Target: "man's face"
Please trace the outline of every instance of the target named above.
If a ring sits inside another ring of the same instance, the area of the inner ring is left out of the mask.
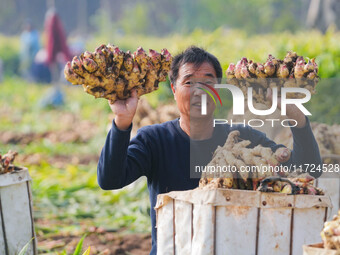
[[[178,76],[175,87],[172,83],[172,86],[174,94],[180,113],[190,117],[190,119],[211,117],[215,109],[215,105],[212,99],[207,95],[207,115],[201,115],[201,95],[206,93],[204,91],[198,88],[209,89],[205,84],[212,86],[217,83],[216,73],[213,67],[210,63],[206,62],[197,67],[192,63],[186,63],[180,66]]]

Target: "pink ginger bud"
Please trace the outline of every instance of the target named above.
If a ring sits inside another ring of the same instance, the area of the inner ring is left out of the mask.
[[[308,62],[304,67],[305,72],[313,71],[314,70],[314,66],[312,62],[309,60],[308,61]]]
[[[247,64],[248,63],[248,59],[245,57],[244,56],[241,60],[242,63],[243,61],[243,64]]]
[[[249,66],[249,69],[250,73],[255,74],[256,74],[256,72],[257,64],[253,62],[251,62]]]
[[[95,61],[90,58],[84,58],[83,60],[83,64],[86,70],[91,73],[96,71],[98,68],[98,66]]]
[[[247,66],[243,65],[245,66],[242,66],[241,70],[241,74],[242,78],[246,79],[251,77],[250,76],[250,75],[248,71]]]
[[[100,51],[105,48],[106,48],[106,45],[103,44],[101,45],[95,49],[96,53],[98,51]]]
[[[315,58],[314,58],[312,59],[311,60],[312,64],[314,65],[314,69],[317,74],[318,72],[318,66],[316,62],[315,63]]]
[[[297,62],[296,67],[295,65],[294,72],[295,78],[302,78],[305,72],[304,69],[304,63],[300,61],[301,62]]]
[[[112,50],[114,55],[115,56],[122,54],[122,51],[118,48],[120,47],[116,46],[115,47],[114,46]]]
[[[70,75],[74,74],[74,73],[71,66],[71,62],[68,61],[66,65],[65,64],[64,73]]]
[[[235,64],[233,63],[231,63],[228,68],[227,71],[229,73],[233,74],[235,71]]]
[[[104,56],[104,55],[102,51],[103,50],[96,48],[98,49],[96,49],[94,54],[97,59],[99,56]]]
[[[107,47],[106,45],[107,49],[111,52],[113,52],[115,46],[109,43],[108,45],[107,43]]]
[[[242,63],[241,59],[240,61],[238,61],[235,67],[235,77],[238,79],[242,78],[241,73]]]
[[[315,71],[312,71],[314,72],[310,72],[307,76],[307,79],[313,80],[314,79],[318,76],[317,75]]]
[[[92,59],[93,58],[93,54],[91,52],[87,51],[86,50],[83,54],[83,58],[86,59],[87,58],[91,58]]]
[[[153,61],[157,61],[160,60],[161,56],[157,51],[150,49],[149,50],[149,56]]]
[[[264,68],[263,64],[259,63],[257,65],[257,70],[263,72],[264,72]]]
[[[77,70],[81,70],[82,68],[82,64],[80,60],[77,56],[74,56],[73,60],[72,58],[72,65],[71,63],[72,69]]]
[[[274,74],[275,72],[275,66],[272,61],[267,61],[264,66],[265,72],[268,76],[270,76]]]
[[[284,64],[280,65],[280,66],[278,70],[277,76],[280,78],[287,78],[289,75],[289,71],[286,65]]]
[[[286,57],[293,58],[297,58],[297,53],[296,52],[288,51]]]
[[[165,61],[170,61],[172,57],[169,51],[165,48],[161,50],[161,54],[165,59]]]
[[[110,54],[110,50],[109,49],[105,47],[106,48],[104,48],[101,50],[102,52],[105,56],[109,56]]]
[[[293,61],[297,58],[297,56],[296,52],[288,51],[284,59],[284,63],[289,63]]]
[[[257,63],[256,75],[260,78],[266,78],[267,76],[267,74],[265,72],[264,65],[260,64],[262,63]]]
[[[10,163],[10,159],[8,158],[6,158],[5,157],[4,162],[5,167],[9,165]]]
[[[133,53],[135,54],[133,54],[135,58],[144,58],[142,57],[146,56],[146,54],[143,48],[142,47],[138,47],[136,51]]]
[[[296,59],[296,63],[301,63],[305,64],[305,61],[303,57],[304,56],[300,56]]]
[[[226,72],[226,77],[229,78],[235,78],[235,64],[231,63],[227,69]]]

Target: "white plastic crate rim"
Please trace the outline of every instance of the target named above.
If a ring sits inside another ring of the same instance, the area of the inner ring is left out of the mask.
[[[31,178],[30,178],[27,168],[16,168],[17,171],[0,175],[0,255],[13,255],[18,254],[21,249],[28,243],[31,242],[25,255],[33,255],[37,254],[34,226],[32,211],[32,199],[30,185]]]
[[[156,207],[157,217],[157,249],[159,255],[177,254],[184,255],[207,255],[211,254],[224,255],[231,254],[244,255],[278,255],[301,255],[303,244],[320,242],[320,233],[327,216],[328,208],[332,206],[328,196],[294,195],[275,193],[263,193],[255,191],[224,189],[207,190],[197,189],[194,190],[172,192],[158,196]]]
[[[334,250],[324,249],[323,247],[323,243],[317,243],[319,244],[305,245],[303,247],[303,255],[340,255],[340,251]]]

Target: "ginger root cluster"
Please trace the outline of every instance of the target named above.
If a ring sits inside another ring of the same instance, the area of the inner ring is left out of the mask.
[[[75,56],[72,61],[67,63],[64,70],[65,78],[74,85],[83,85],[84,91],[92,95],[96,98],[105,98],[109,100],[113,103],[118,99],[126,99],[130,97],[132,89],[136,89],[138,97],[158,89],[159,82],[166,81],[166,77],[170,69],[172,57],[168,50],[164,49],[159,53],[150,48],[148,56],[141,46],[132,54],[130,51],[124,52],[116,46],[109,44],[97,47],[94,52],[86,51],[79,56]]]
[[[269,55],[267,61],[264,63],[257,63],[244,57],[236,65],[231,63],[226,71],[227,83],[235,85],[241,89],[245,95],[247,95],[248,87],[252,87],[252,98],[257,103],[269,104],[267,97],[267,89],[276,87],[280,96],[281,87],[294,87],[307,88],[313,95],[315,92],[315,87],[318,81],[318,66],[314,58],[306,61],[303,56],[298,56],[296,52],[289,51],[283,60],[277,59],[270,54]],[[288,93],[288,98],[302,98],[306,96],[301,93]]]
[[[329,249],[335,249],[339,251],[340,251],[340,210],[339,210],[337,215],[335,215],[332,221],[329,221],[324,223],[324,227],[321,233],[321,236],[324,244],[324,248]]]
[[[271,148],[258,145],[253,148],[247,148],[252,143],[248,140],[242,140],[239,138],[240,132],[236,130],[229,133],[228,137],[223,147],[218,146],[214,154],[212,159],[207,166],[208,170],[213,168],[217,170],[217,166],[231,166],[238,171],[207,171],[202,174],[199,186],[202,188],[223,188],[249,190],[257,190],[265,192],[277,192],[291,194],[299,194],[322,195],[324,191],[314,186],[314,178],[305,173],[301,173],[290,174],[286,172],[272,171],[270,167],[280,166],[281,162],[286,162],[290,159],[291,152],[288,148],[282,147],[273,152]],[[252,169],[252,171],[245,171],[248,169]]]
[[[0,154],[0,174],[4,174],[13,171],[15,167],[12,164],[15,158],[18,154],[16,151],[13,151],[9,150],[8,153],[7,153],[3,155]]]

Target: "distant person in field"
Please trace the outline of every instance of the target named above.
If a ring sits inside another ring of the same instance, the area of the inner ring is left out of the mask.
[[[36,55],[32,68],[32,71],[33,81],[37,83],[41,83],[48,84],[52,82],[51,72],[46,62],[47,56],[46,50],[45,48],[41,48]]]
[[[32,80],[32,67],[35,57],[38,52],[40,48],[40,41],[39,32],[35,29],[34,28],[31,21],[27,20],[24,25],[20,40],[21,45],[20,54],[20,71],[23,78],[30,80]]]
[[[71,60],[71,55],[66,39],[66,35],[61,20],[54,7],[48,10],[46,14],[45,23],[46,49],[46,63],[50,71],[51,75],[51,80],[53,84],[53,88],[44,96],[40,103],[42,107],[51,106],[53,107],[63,105],[64,103],[64,96],[60,85],[61,71],[68,60]]]

